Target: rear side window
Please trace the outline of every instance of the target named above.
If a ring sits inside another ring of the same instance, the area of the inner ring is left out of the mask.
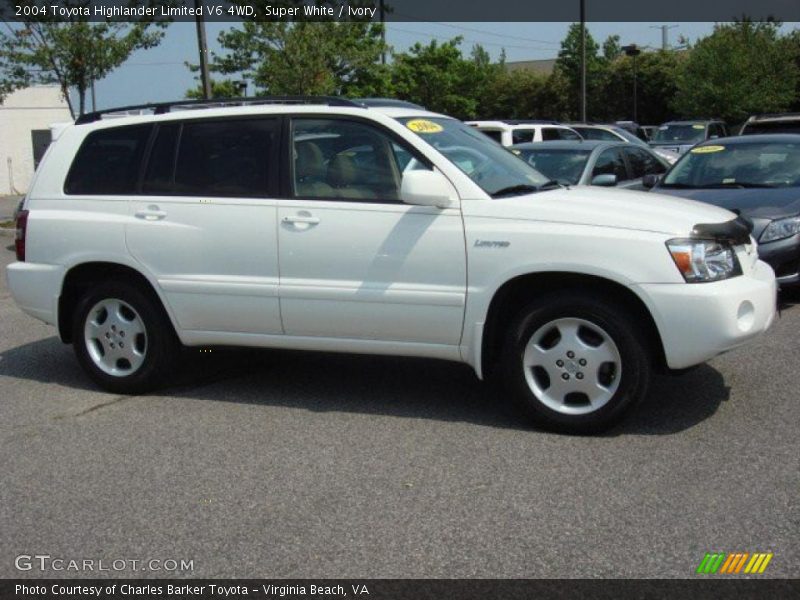
[[[200,121],[184,123],[181,134],[172,190],[173,194],[227,197],[263,197],[268,195],[271,168],[274,164],[274,153],[277,123],[275,119],[228,119],[219,121]],[[168,148],[163,151],[168,156]],[[154,149],[158,151],[158,143]]]
[[[480,130],[483,134],[497,142],[502,144],[502,131],[496,130]]]
[[[559,133],[559,130],[555,128],[549,128],[545,127],[547,128],[542,128],[542,141],[551,141],[558,140],[562,139]]]
[[[512,131],[512,144],[529,143],[535,141],[535,130],[531,129],[517,129]]]
[[[560,139],[574,141],[579,141],[583,138],[577,133],[569,129],[558,129],[558,134],[560,137]]]
[[[135,193],[142,158],[152,127],[148,124],[98,130],[87,135],[76,156],[68,174],[64,188],[65,194],[78,195],[118,195]]]

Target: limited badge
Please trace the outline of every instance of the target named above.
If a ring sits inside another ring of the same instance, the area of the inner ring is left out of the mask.
[[[437,123],[429,120],[421,119],[415,119],[407,122],[406,124],[407,128],[416,133],[423,134],[439,133],[439,132],[443,131],[443,127]]]
[[[689,151],[693,154],[700,154],[720,152],[725,150],[725,147],[720,145],[710,145],[704,146],[694,148]]]

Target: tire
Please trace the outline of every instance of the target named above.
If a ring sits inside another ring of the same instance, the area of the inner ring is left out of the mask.
[[[651,371],[650,350],[634,316],[608,298],[596,297],[577,291],[563,291],[547,295],[527,306],[514,320],[506,333],[501,359],[501,375],[505,386],[532,421],[541,428],[574,434],[598,433],[612,426],[646,394]]]
[[[171,323],[158,300],[153,298],[153,294],[125,281],[109,281],[90,288],[78,301],[73,318],[73,345],[78,361],[91,378],[101,387],[108,391],[120,394],[140,394],[153,390],[163,383],[180,348]]]

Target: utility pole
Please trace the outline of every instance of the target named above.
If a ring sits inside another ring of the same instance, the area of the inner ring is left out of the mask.
[[[662,33],[662,50],[669,50],[669,46],[668,33],[669,29],[676,28],[679,26],[677,25],[661,25],[659,26],[649,26],[652,28],[661,29]]]
[[[637,64],[636,60],[637,56],[641,54],[641,49],[635,44],[629,44],[631,45],[623,46],[621,49],[626,55],[632,57],[633,65],[633,121],[638,123],[637,119],[638,115],[637,106],[638,102],[637,95]]]
[[[580,122],[587,122],[586,79],[586,51],[585,0],[580,0],[580,40],[581,84],[580,95]]]
[[[209,100],[212,95],[211,82],[209,74],[208,59],[208,54],[205,25],[202,8],[202,0],[194,0],[194,5],[197,10],[196,19],[196,26],[199,52],[201,81],[204,99]]]
[[[379,5],[379,13],[380,21],[382,25],[381,33],[382,45],[381,60],[381,64],[386,64],[386,32],[385,11],[384,0],[380,0]]]

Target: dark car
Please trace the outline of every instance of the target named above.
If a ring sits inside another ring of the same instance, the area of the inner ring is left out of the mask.
[[[728,135],[725,123],[719,120],[701,120],[689,120],[671,121],[659,126],[649,142],[652,147],[670,150],[682,154],[695,145],[704,141],[723,137]]]
[[[625,188],[643,189],[642,178],[647,174],[656,175],[666,172],[669,165],[649,148],[637,146],[626,142],[586,141],[555,141],[551,142],[518,144],[510,147],[510,150],[547,177],[565,185],[586,185],[617,186]]]
[[[754,225],[752,235],[758,242],[759,257],[773,267],[782,286],[800,283],[800,136],[789,134],[772,134],[722,138],[700,144],[684,155],[659,182],[649,177],[643,182],[656,192],[693,199],[726,208],[749,219]]]
[[[776,113],[775,114],[753,115],[742,125],[739,135],[751,135],[775,133],[789,133],[800,134],[800,113]]]

